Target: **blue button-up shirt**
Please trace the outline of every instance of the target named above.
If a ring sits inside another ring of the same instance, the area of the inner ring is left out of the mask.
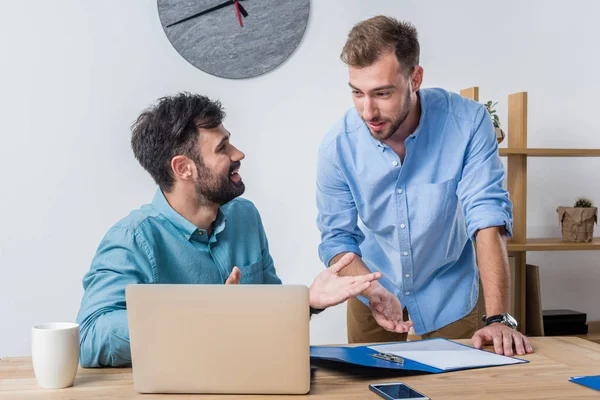
[[[422,89],[418,93],[422,110],[418,128],[405,140],[406,154],[404,163],[390,147],[374,139],[355,109],[349,110],[324,138],[319,151],[317,186],[318,226],[321,232],[320,258],[327,266],[333,257],[342,252],[357,252],[372,271],[381,271],[385,277],[379,281],[396,296],[409,312],[416,334],[431,332],[458,320],[472,311],[478,298],[479,280],[473,243],[475,233],[480,229],[495,226],[505,226],[510,237],[512,225],[512,206],[507,192],[503,187],[504,169],[499,156],[495,132],[490,118],[484,106],[442,89]],[[368,300],[360,298],[366,305]]]
[[[92,262],[90,270],[83,279],[84,293],[77,321],[80,325],[80,362],[83,367],[114,366],[123,366],[131,364],[125,293],[126,286],[130,284],[223,284],[235,265],[241,269],[241,283],[254,284],[281,284],[276,273],[259,213],[250,201],[238,198],[220,208],[211,236],[177,213],[168,203],[162,192],[158,190],[151,204],[145,205],[131,213],[111,228],[103,239]]]

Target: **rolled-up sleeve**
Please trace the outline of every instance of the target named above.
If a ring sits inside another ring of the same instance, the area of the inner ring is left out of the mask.
[[[512,226],[513,222],[512,207],[508,192],[504,189],[503,185],[505,174],[504,168],[499,156],[497,141],[494,128],[485,108],[481,106],[475,117],[474,126],[465,154],[462,172],[462,176],[458,185],[457,194],[460,200],[466,220],[468,236],[474,241],[477,230],[495,226],[504,226],[508,236],[512,237]]]
[[[317,188],[316,197],[318,212],[317,225],[321,233],[321,243],[319,247],[319,256],[323,263],[328,267],[332,258],[341,253],[352,252],[362,256],[359,246],[364,241],[364,235],[357,224],[357,210],[353,196],[346,180],[340,168],[336,166],[328,153],[331,145],[324,144],[319,149],[317,173]]]

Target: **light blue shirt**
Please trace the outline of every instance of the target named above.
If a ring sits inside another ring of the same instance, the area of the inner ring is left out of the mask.
[[[207,232],[198,228],[179,214],[169,204],[159,189],[151,204],[145,205],[131,213],[112,227],[104,237],[92,262],[90,270],[83,279],[84,293],[77,321],[80,325],[80,362],[83,367],[126,366],[131,364],[125,293],[126,285],[134,284],[223,284],[235,265],[241,269],[241,283],[254,284],[281,284],[276,273],[259,213],[250,201],[238,198],[220,208],[211,237],[207,237]]]
[[[349,110],[324,138],[319,151],[317,185],[318,226],[321,232],[320,258],[327,266],[333,257],[342,252],[357,252],[371,270],[383,272],[382,284],[399,298],[401,304],[407,308],[417,335],[436,330],[462,318],[472,311],[478,299],[479,279],[473,243],[477,230],[493,226],[505,226],[510,237],[512,226],[512,207],[508,193],[503,187],[504,169],[499,156],[495,132],[491,119],[483,105],[441,89],[423,89],[418,92],[421,106],[421,115],[418,127],[405,141],[406,155],[403,163],[391,148],[373,138],[355,109]]]

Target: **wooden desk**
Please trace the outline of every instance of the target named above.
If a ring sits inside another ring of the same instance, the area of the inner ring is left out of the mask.
[[[531,339],[537,353],[523,357],[532,362],[525,364],[438,374],[379,379],[349,376],[335,371],[320,369],[316,371],[309,397],[319,399],[379,399],[377,395],[369,391],[368,384],[378,382],[403,381],[435,400],[444,399],[505,399],[509,400],[524,399],[600,399],[599,392],[567,381],[571,376],[600,374],[600,345],[575,337],[541,337]],[[135,397],[145,399],[162,398],[186,399],[190,398],[213,399],[278,399],[286,396],[171,395],[139,395],[133,391],[131,369],[80,369],[73,387],[60,390],[42,390],[37,387],[29,357],[0,359],[0,399],[127,399]],[[298,400],[306,396],[287,396]],[[470,344],[470,340],[464,340],[460,342]]]

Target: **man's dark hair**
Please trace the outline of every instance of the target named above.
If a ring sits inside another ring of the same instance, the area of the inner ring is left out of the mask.
[[[211,100],[205,96],[187,93],[180,93],[176,95],[160,98],[156,104],[143,111],[132,126],[131,145],[135,156],[142,166],[152,177],[161,189],[167,192],[172,190],[174,182],[171,166],[171,159],[178,155],[184,155],[197,161],[199,154],[195,149],[199,136],[199,129],[209,129],[217,127],[225,117],[225,113],[220,102]]]

